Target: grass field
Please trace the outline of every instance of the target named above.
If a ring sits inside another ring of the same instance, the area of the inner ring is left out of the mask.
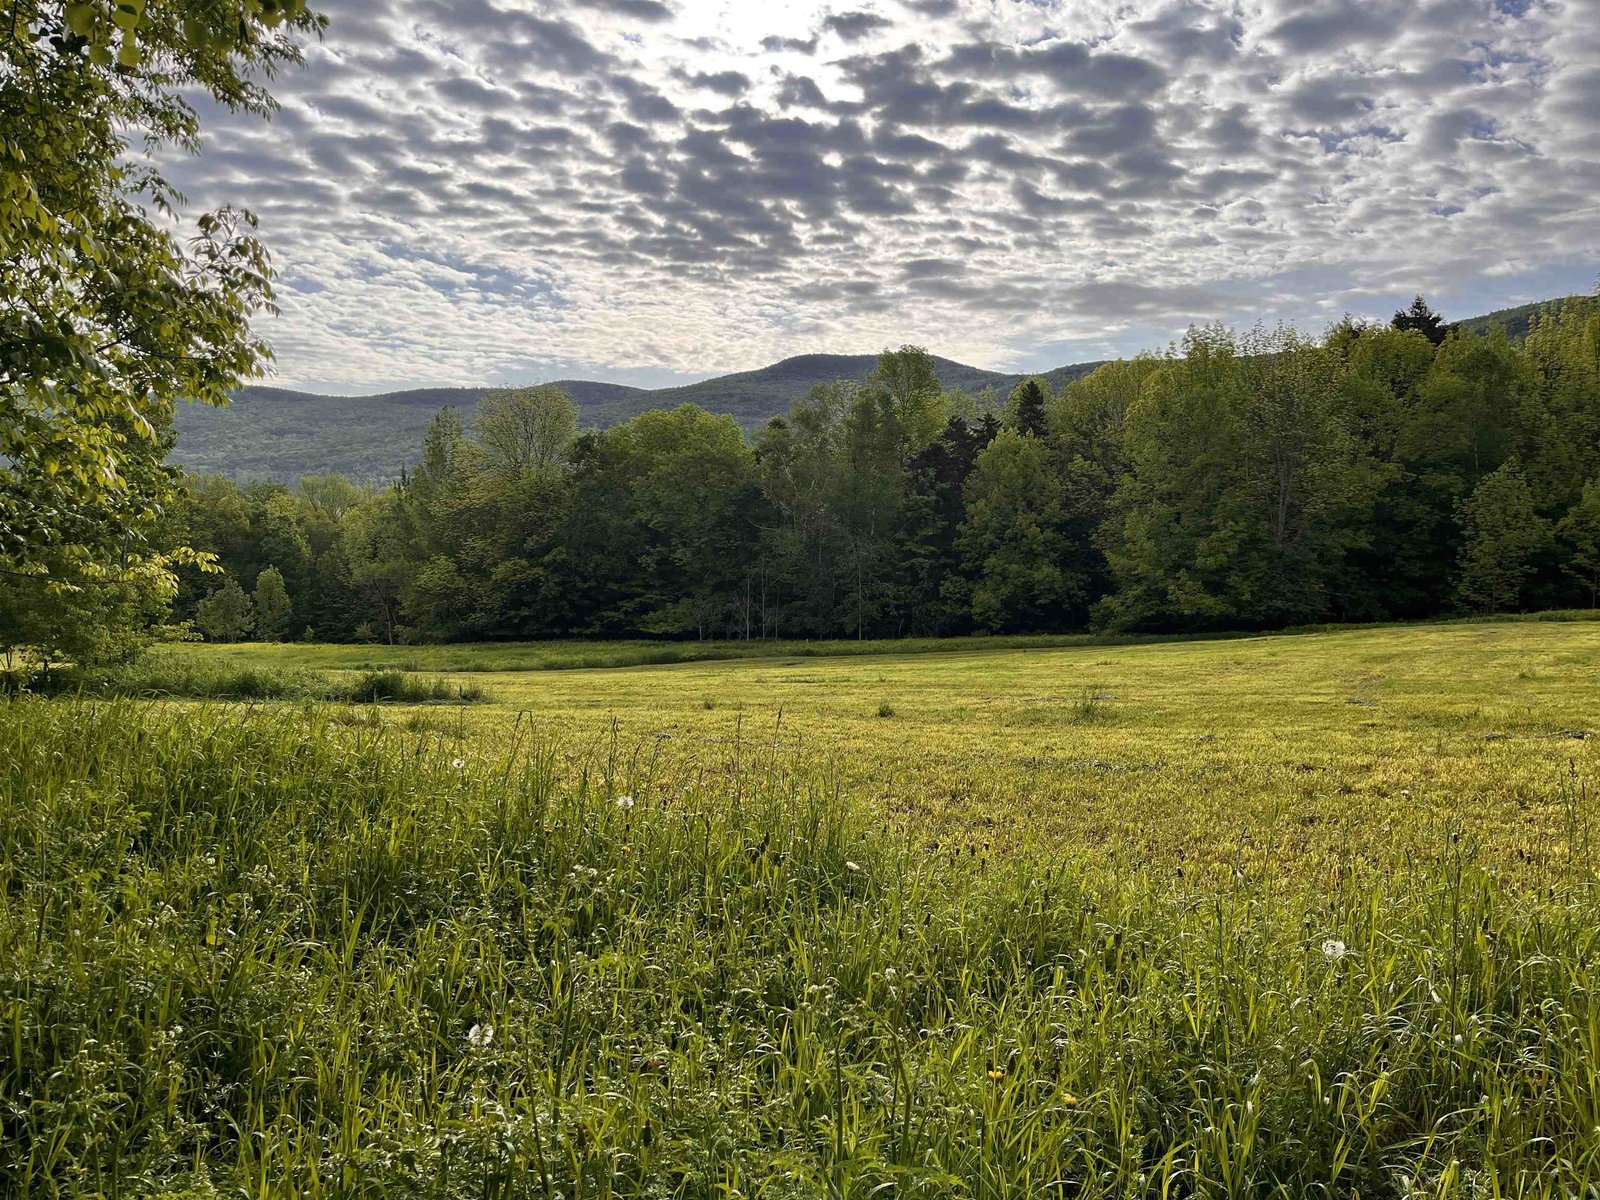
[[[0,1194],[24,1196],[840,1197],[1578,1196],[1600,1188],[1600,908],[1592,834],[1600,696],[1600,622],[1435,625],[1251,639],[752,659],[598,670],[452,672],[482,704],[23,699],[0,705]],[[185,650],[194,672],[352,671],[343,649]]]
[[[1442,624],[1233,639],[1001,649],[946,642],[942,651],[809,657],[781,656],[609,670],[455,672],[496,701],[467,713],[392,715],[494,749],[519,718],[571,750],[616,738],[621,751],[651,761],[664,779],[718,769],[734,753],[826,765],[883,820],[968,852],[1030,844],[1113,849],[1191,870],[1233,866],[1285,870],[1435,846],[1451,828],[1477,834],[1508,869],[1521,870],[1563,854],[1575,795],[1593,777],[1600,735],[1600,621]],[[194,647],[184,653],[215,663],[355,669],[368,647]],[[450,647],[450,661],[505,666],[501,647]]]

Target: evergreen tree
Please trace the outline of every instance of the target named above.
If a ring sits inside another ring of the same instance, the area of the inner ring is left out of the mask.
[[[1011,394],[1008,406],[1008,423],[1021,434],[1042,438],[1046,435],[1046,411],[1047,395],[1045,389],[1037,378],[1029,378],[1016,386]]]
[[[1448,335],[1448,328],[1439,315],[1433,311],[1424,298],[1419,294],[1408,309],[1397,311],[1390,324],[1393,328],[1402,331],[1412,331],[1420,333],[1436,346],[1442,344]]]

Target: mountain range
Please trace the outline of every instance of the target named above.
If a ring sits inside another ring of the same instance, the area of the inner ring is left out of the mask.
[[[323,395],[266,386],[248,386],[235,393],[227,409],[185,404],[177,412],[178,441],[171,460],[190,469],[227,474],[236,478],[293,481],[306,474],[339,473],[360,480],[386,480],[417,459],[425,426],[441,408],[453,404],[469,422],[479,400],[490,388],[423,388],[366,396]],[[692,384],[655,389],[584,380],[555,380],[578,404],[580,426],[601,429],[646,411],[693,403],[710,412],[731,415],[751,434],[819,383],[841,380],[864,381],[876,363],[876,355],[819,355],[794,356],[761,369],[716,377]],[[1004,395],[1026,376],[987,371],[944,358],[934,358],[942,386],[974,393],[991,386]],[[1039,375],[1056,389],[1093,369],[1098,362],[1063,366]]]
[[[447,404],[457,407],[466,422],[489,387],[422,388],[365,396],[322,395],[267,386],[249,386],[238,391],[227,409],[182,404],[175,418],[179,436],[171,460],[190,469],[225,474],[238,478],[291,482],[306,474],[339,473],[364,482],[390,479],[419,456],[422,435],[430,419]],[[731,415],[750,434],[787,409],[815,384],[840,380],[863,382],[876,363],[876,356],[811,354],[788,358],[761,369],[715,377],[687,385],[653,389],[586,380],[555,380],[578,403],[580,426],[601,429],[646,411],[693,403],[712,413]],[[936,371],[943,386],[975,393],[991,386],[1003,395],[1027,376],[988,371],[936,356]],[[1532,319],[1547,301],[1463,319],[1455,327],[1478,334],[1499,325],[1514,339],[1525,335]],[[1060,366],[1039,375],[1055,390],[1101,364],[1092,362]]]

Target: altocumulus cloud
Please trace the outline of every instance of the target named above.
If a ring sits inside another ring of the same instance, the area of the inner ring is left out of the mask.
[[[1284,317],[1315,326],[1347,310],[1376,311],[1417,289],[1481,309],[1587,284],[1600,249],[1600,0],[902,0],[824,5],[803,0],[341,0],[305,69],[276,81],[282,110],[270,126],[207,112],[205,150],[172,172],[195,203],[253,206],[283,271],[283,317],[268,324],[284,384],[338,388],[586,375],[652,381],[741,369],[800,351],[865,351],[910,340],[981,365],[1023,367],[1136,351],[1204,318]]]

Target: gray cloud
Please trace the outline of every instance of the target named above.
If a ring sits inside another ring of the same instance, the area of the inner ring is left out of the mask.
[[[1383,312],[1394,295],[1423,289],[1485,309],[1593,278],[1600,225],[1600,0],[1258,0],[1246,9],[1228,0],[884,0],[855,9],[806,0],[781,12],[643,0],[347,0],[303,69],[274,81],[283,108],[272,126],[205,109],[205,153],[170,167],[196,204],[250,204],[282,268],[282,317],[261,327],[278,348],[283,383],[351,388],[553,375],[732,371],[805,350],[867,350],[912,340],[986,366],[1029,365],[1136,350],[1203,316],[1329,321],[1346,308]]]
[[[845,41],[853,42],[858,41],[877,31],[892,28],[894,23],[886,17],[860,10],[826,16],[822,23],[823,28],[833,33]]]

